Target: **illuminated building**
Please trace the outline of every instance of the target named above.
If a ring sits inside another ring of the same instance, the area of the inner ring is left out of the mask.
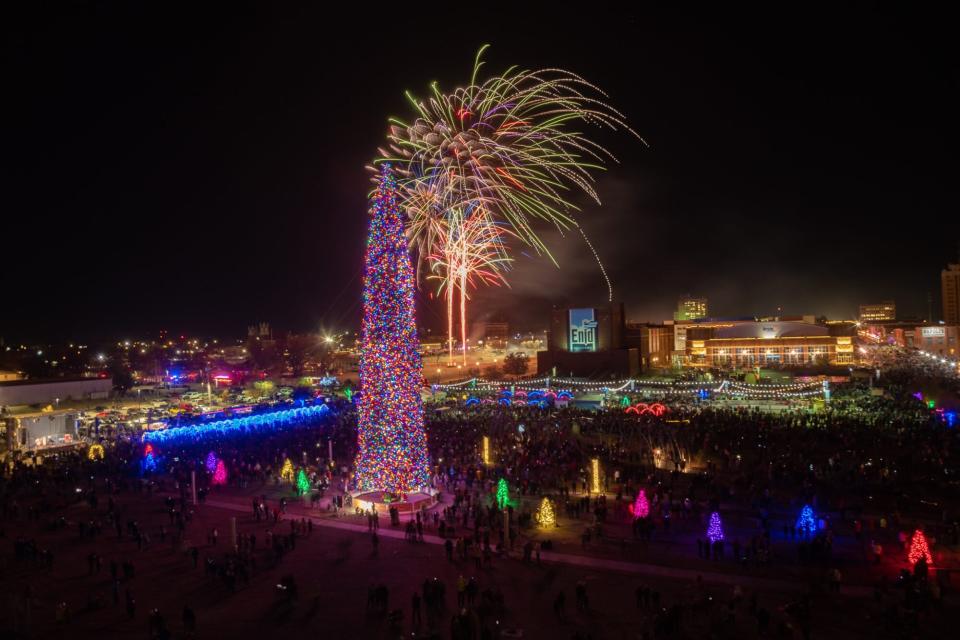
[[[686,321],[706,318],[708,314],[707,298],[696,298],[688,296],[678,300],[677,310],[674,314],[674,321]]]
[[[956,325],[960,324],[960,264],[949,264],[941,273],[942,302],[943,310],[943,321],[948,325]]]
[[[958,342],[960,342],[960,326],[936,325],[932,326],[919,326],[914,329],[912,340],[908,333],[909,346],[944,357],[955,357],[958,353]]]
[[[638,348],[640,352],[641,366],[645,369],[668,367],[671,365],[671,354],[674,342],[674,326],[669,324],[639,323],[627,322],[625,328],[625,343],[628,348]]]
[[[632,345],[628,345],[625,338],[624,304],[614,303],[598,307],[555,307],[552,311],[547,350],[537,353],[537,369],[539,374],[550,374],[556,369],[556,375],[592,377],[612,374],[619,376],[636,376],[640,369],[640,358],[639,349]]]
[[[892,321],[896,321],[896,306],[894,301],[885,301],[878,304],[872,304],[860,305],[859,310],[859,320],[864,323]]]
[[[684,334],[678,354],[685,365],[725,368],[784,367],[818,364],[850,365],[855,363],[855,339],[850,325],[842,324],[830,325],[793,321],[741,321],[734,320],[676,324],[675,332]]]

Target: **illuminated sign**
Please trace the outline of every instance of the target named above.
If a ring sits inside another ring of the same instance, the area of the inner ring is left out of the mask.
[[[941,337],[945,336],[945,329],[942,327],[922,327],[921,330],[921,335],[924,337]]]
[[[597,328],[598,324],[594,316],[594,311],[591,307],[587,309],[569,309],[569,316],[570,323],[569,332],[569,351],[574,352],[593,352],[597,350]]]

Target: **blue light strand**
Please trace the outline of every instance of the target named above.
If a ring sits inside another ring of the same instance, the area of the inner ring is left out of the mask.
[[[213,435],[230,435],[247,431],[278,430],[302,424],[325,416],[331,413],[331,409],[325,404],[316,405],[282,410],[215,421],[207,423],[187,426],[175,427],[143,433],[142,442],[168,443],[184,440],[193,440]]]

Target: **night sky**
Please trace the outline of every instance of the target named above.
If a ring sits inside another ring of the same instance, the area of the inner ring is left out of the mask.
[[[392,4],[388,12],[360,2],[354,18],[333,14],[325,5],[291,14],[160,2],[142,8],[68,2],[67,8],[9,15],[4,19],[5,73],[3,258],[1,335],[8,340],[150,336],[163,327],[174,332],[239,337],[257,319],[294,331],[355,327],[358,323],[369,161],[384,137],[388,115],[411,115],[402,91],[423,95],[433,79],[449,90],[468,79],[476,48],[489,41],[487,72],[510,66],[569,68],[603,87],[650,148],[625,135],[599,138],[621,161],[598,178],[603,207],[587,204],[580,219],[599,250],[631,320],[667,319],[680,294],[708,296],[712,315],[818,314],[852,318],[859,303],[895,298],[902,315],[926,316],[928,290],[934,294],[934,318],[939,318],[939,270],[957,257],[960,226],[956,197],[958,51],[952,22],[945,15],[854,12],[669,15],[601,9],[573,14],[554,4],[542,14],[494,4],[450,6]],[[473,316],[505,310],[515,327],[545,326],[550,303],[603,303],[606,286],[583,240],[546,231],[561,266],[521,256],[507,291],[480,292]],[[421,310],[422,323],[440,326],[442,309],[428,303]]]

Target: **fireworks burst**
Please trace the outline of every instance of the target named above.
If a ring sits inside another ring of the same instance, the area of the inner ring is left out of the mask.
[[[599,204],[593,173],[616,158],[578,128],[588,126],[628,132],[642,141],[619,112],[603,101],[607,95],[577,74],[560,69],[520,70],[515,67],[481,82],[477,79],[486,45],[478,51],[469,85],[444,94],[435,82],[426,100],[407,95],[417,114],[412,122],[391,118],[387,146],[374,163],[392,161],[398,174],[400,193],[409,221],[409,240],[447,291],[448,337],[452,344],[453,296],[456,289],[461,295],[461,336],[465,338],[465,303],[467,285],[507,283],[504,274],[510,263],[503,240],[509,235],[556,263],[537,231],[538,223],[552,224],[562,231],[576,228],[596,258],[612,298],[612,286],[596,251],[573,216],[578,209],[569,195],[579,190]],[[472,238],[481,245],[467,250],[462,246]]]

